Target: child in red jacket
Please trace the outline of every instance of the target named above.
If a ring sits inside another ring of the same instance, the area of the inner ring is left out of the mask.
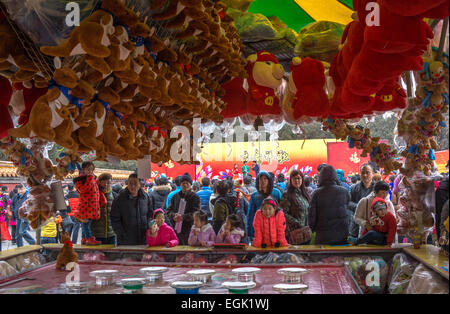
[[[178,245],[179,241],[174,230],[170,226],[165,223],[165,218],[163,209],[156,209],[153,214],[153,218],[154,220],[150,223],[150,227],[147,233],[147,244],[149,247],[154,246],[160,246],[173,247]]]
[[[100,219],[100,213],[101,215],[100,207],[105,207],[107,203],[104,193],[100,193],[94,172],[96,166],[91,162],[82,162],[82,171],[80,171],[80,176],[73,180],[76,189],[79,194],[79,201],[75,217],[81,222],[82,230],[82,237],[81,244],[92,245],[97,245],[102,243],[95,240],[91,232],[90,226],[92,221]]]
[[[386,245],[391,246],[394,240],[397,228],[397,224],[396,219],[392,213],[388,212],[387,208],[388,208],[386,201],[382,198],[376,197],[372,203],[372,209],[370,219],[370,230],[364,229],[362,233],[361,232],[361,237],[357,240],[356,244],[366,244]]]
[[[286,222],[283,211],[279,210],[276,200],[273,197],[269,196],[263,202],[260,209],[255,213],[253,224],[255,235],[252,245],[255,247],[260,247],[264,248],[269,247],[284,247],[289,245],[285,237]]]

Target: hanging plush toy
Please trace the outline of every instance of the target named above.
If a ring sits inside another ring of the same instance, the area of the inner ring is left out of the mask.
[[[220,114],[225,118],[232,118],[240,116],[246,114],[247,109],[245,105],[247,93],[243,87],[244,83],[244,79],[237,77],[222,85],[226,92],[225,96],[221,99],[226,103],[226,107],[224,109]]]
[[[248,86],[248,93],[246,102],[247,108],[247,113],[258,116],[265,115],[281,115],[280,101],[275,91],[281,84],[285,71],[274,55],[265,51],[261,51],[256,54],[251,55],[247,58]]]
[[[350,127],[350,133],[347,140],[350,148],[362,149],[361,157],[366,157],[368,153],[372,152],[372,151],[377,145],[379,140],[379,136],[374,138],[370,136],[370,130],[359,125],[354,127]]]
[[[13,86],[14,89],[23,93],[24,107],[26,108],[21,112],[18,123],[19,125],[23,125],[27,123],[33,106],[37,99],[42,96],[47,92],[47,88],[38,88],[34,86],[30,88],[26,86],[22,83],[15,83]]]
[[[329,101],[324,89],[325,81],[324,66],[322,62],[308,57],[302,59],[295,56],[291,64],[291,74],[292,80],[295,86],[296,92],[292,105],[294,119],[298,119],[303,116],[316,117],[325,117],[328,115],[329,105]]]
[[[12,128],[13,124],[8,108],[12,95],[13,91],[11,87],[11,84],[8,79],[0,75],[0,140],[8,136],[8,129]]]

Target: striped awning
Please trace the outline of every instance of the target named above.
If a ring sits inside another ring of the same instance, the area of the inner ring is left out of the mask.
[[[264,14],[267,17],[276,16],[289,27],[298,32],[303,27],[312,22],[325,20],[335,22],[346,25],[352,21],[351,15],[353,14],[352,0],[268,0],[255,0],[251,5],[248,12]]]

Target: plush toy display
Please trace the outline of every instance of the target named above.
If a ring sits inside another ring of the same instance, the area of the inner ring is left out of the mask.
[[[330,112],[331,116],[344,118],[359,117],[376,112],[405,108],[405,93],[397,84],[400,74],[406,71],[414,70],[419,71],[423,65],[421,55],[427,48],[429,41],[434,37],[431,29],[423,20],[424,15],[409,15],[404,12],[414,12],[404,0],[392,5],[387,1],[378,0],[380,20],[380,24],[376,27],[366,27],[367,15],[370,12],[366,10],[367,0],[354,1],[354,7],[357,11],[358,19],[348,25],[343,37],[343,48],[335,57],[331,66],[330,73],[336,85],[336,92],[333,99]],[[439,11],[441,2],[437,2],[435,8],[433,4],[426,4],[422,6]],[[441,15],[449,15],[440,10]]]
[[[308,57],[301,59],[297,57],[293,59],[291,66],[291,74],[290,81],[294,84],[289,84],[289,88],[293,88],[296,93],[292,104],[294,119],[298,119],[303,116],[316,117],[325,117],[328,115],[329,107],[329,101],[324,89],[325,81],[324,67],[322,62]]]
[[[70,150],[82,152],[96,151],[97,160],[106,160],[109,155],[127,160],[145,156],[142,151],[149,153],[150,141],[146,130],[154,126],[170,129],[177,124],[185,125],[187,118],[196,117],[220,123],[224,119],[220,114],[226,103],[217,97],[226,93],[219,83],[230,77],[242,78],[246,76],[240,51],[243,47],[236,30],[226,12],[228,7],[223,3],[198,0],[173,0],[160,12],[153,14],[153,21],[171,20],[171,27],[187,41],[195,41],[198,45],[176,47],[177,42],[159,38],[155,27],[150,28],[140,17],[121,0],[105,0],[75,28],[67,40],[57,46],[42,46],[41,51],[50,56],[64,57],[63,61],[55,58],[56,69],[47,92],[43,91],[34,101],[25,102],[25,107],[17,100],[16,111],[24,112],[17,128],[10,128],[9,132],[11,136],[24,138],[36,136],[54,142]],[[161,161],[168,161],[170,149],[165,147],[164,154],[158,157]],[[59,178],[66,172],[63,165],[58,171]],[[160,8],[163,4],[153,3],[153,7]]]
[[[8,130],[14,126],[9,112],[8,108],[13,92],[11,84],[7,78],[0,76],[0,92],[1,90],[0,97],[0,140],[8,136]]]
[[[275,92],[280,85],[285,71],[273,54],[263,51],[261,51],[256,54],[249,56],[247,65],[248,79],[248,92],[246,104],[247,106],[247,112],[255,116],[266,115],[281,115],[280,101]]]
[[[377,146],[379,139],[378,137],[374,138],[370,136],[370,130],[359,125],[354,127],[350,127],[349,135],[347,140],[350,148],[354,147],[358,149],[362,149],[363,150],[361,154],[362,157],[366,157],[368,153],[372,152],[373,149]]]
[[[448,71],[444,71],[445,64],[428,56],[423,56],[424,64],[423,68],[420,72],[418,86],[416,90],[416,98],[410,109],[404,112],[399,122],[399,135],[402,135],[407,144],[406,149],[401,153],[405,158],[405,163],[401,171],[408,176],[412,176],[417,171],[422,171],[429,176],[434,165],[434,150],[438,149],[437,136],[439,136],[441,128],[446,126],[444,120],[443,114],[448,112],[449,96],[446,81],[448,78]]]

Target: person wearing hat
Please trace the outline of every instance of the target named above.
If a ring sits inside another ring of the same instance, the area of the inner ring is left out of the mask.
[[[192,181],[193,183],[191,176],[187,173],[186,173],[180,177],[180,191],[173,196],[167,209],[167,215],[170,221],[171,225],[175,227],[175,231],[179,240],[180,245],[188,245],[188,239],[191,228],[194,221],[193,214],[201,209],[201,204],[200,197],[195,193],[191,191]]]
[[[372,214],[369,220],[369,223],[366,227],[361,234],[362,236],[356,241],[356,245],[362,244],[366,244],[384,245],[391,246],[394,240],[396,233],[397,228],[397,224],[396,219],[393,214],[388,211],[388,206],[385,199],[377,197],[373,201],[371,208],[371,212]]]
[[[149,224],[149,229],[147,232],[147,244],[149,247],[156,246],[160,246],[173,247],[178,245],[179,241],[176,235],[174,230],[165,222],[165,217],[164,210],[159,208],[153,212],[153,220]]]
[[[263,200],[261,208],[255,213],[255,217],[253,222],[254,234],[254,239],[252,245],[255,247],[260,247],[264,248],[269,247],[284,247],[289,246],[285,236],[286,224],[285,217],[283,211],[278,208],[278,203],[275,198],[269,196]]]
[[[168,183],[168,181],[166,177],[161,177],[155,179],[156,186],[153,187],[151,192],[149,194],[150,199],[151,197],[152,207],[152,211],[153,211],[159,208],[163,208],[167,197],[171,192],[171,187]]]
[[[280,191],[274,188],[274,182],[271,177],[269,173],[265,171],[261,171],[256,179],[256,185],[257,191],[252,194],[249,201],[247,221],[247,233],[249,238],[252,239],[254,235],[253,222],[254,217],[257,210],[261,208],[263,200],[269,196],[273,196],[278,203],[281,199],[282,195]]]
[[[357,206],[356,211],[354,215],[354,220],[356,224],[360,226],[361,231],[359,236],[361,236],[364,229],[370,228],[370,217],[374,214],[371,210],[371,205],[375,198],[381,198],[385,200],[387,205],[387,210],[395,216],[395,211],[394,207],[392,203],[389,199],[389,192],[390,188],[389,184],[383,181],[378,181],[374,186],[374,191],[364,198],[360,200]]]

